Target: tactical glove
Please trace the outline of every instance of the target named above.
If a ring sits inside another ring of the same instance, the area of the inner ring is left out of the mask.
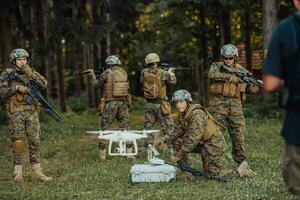
[[[29,89],[26,87],[22,85],[17,85],[16,87],[16,91],[17,91],[22,94],[26,94],[29,93]]]
[[[26,64],[25,66],[24,64],[24,68],[22,70],[28,77],[32,77],[33,71],[31,67],[30,69],[30,66]]]

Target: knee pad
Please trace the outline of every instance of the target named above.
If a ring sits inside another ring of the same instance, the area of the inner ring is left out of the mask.
[[[17,154],[19,155],[20,154],[24,152],[24,149],[25,145],[23,140],[17,139],[19,140],[15,140],[13,143],[13,151]]]

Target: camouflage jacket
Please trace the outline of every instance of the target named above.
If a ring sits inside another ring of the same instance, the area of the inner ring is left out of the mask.
[[[16,88],[9,79],[9,74],[15,72],[19,73],[14,69],[9,68],[5,70],[0,74],[0,97],[7,99],[8,98],[16,94],[17,93]],[[47,86],[47,80],[41,75],[37,72],[33,70],[32,76],[30,77],[28,77],[24,74],[20,74],[21,78],[28,81],[29,80],[35,82],[40,89],[45,89]],[[20,85],[22,84],[21,82]]]

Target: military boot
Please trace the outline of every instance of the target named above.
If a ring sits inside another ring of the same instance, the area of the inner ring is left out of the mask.
[[[106,149],[100,149],[100,160],[106,160]]]
[[[15,165],[14,168],[14,172],[13,172],[15,176],[13,180],[14,182],[19,183],[17,182],[22,182],[24,181],[23,176],[23,165]]]
[[[32,167],[32,177],[36,179],[38,179],[42,181],[51,181],[52,179],[51,177],[47,177],[47,176],[43,174],[40,164],[33,164]]]
[[[256,175],[256,174],[252,169],[251,171],[250,167],[246,161],[244,161],[237,167],[237,171],[240,177],[251,177]]]

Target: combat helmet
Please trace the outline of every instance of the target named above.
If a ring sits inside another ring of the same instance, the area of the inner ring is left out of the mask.
[[[159,58],[158,54],[154,53],[149,53],[145,58],[145,63],[147,64],[156,63],[160,62],[160,58]]]
[[[18,49],[15,49],[11,52],[9,58],[10,56],[10,61],[12,64],[15,60],[15,59],[23,57],[26,57],[28,60],[29,56],[29,53],[25,50],[20,48],[16,48]]]
[[[237,58],[238,56],[238,50],[236,46],[232,44],[227,44],[222,47],[220,52],[222,57],[233,57]]]
[[[121,61],[119,59],[116,55],[110,55],[112,56],[108,56],[105,61],[106,64],[109,65],[121,65]]]
[[[178,90],[174,92],[172,96],[172,100],[173,102],[187,100],[191,103],[192,102],[192,98],[190,93],[186,90],[183,89],[179,90]]]

